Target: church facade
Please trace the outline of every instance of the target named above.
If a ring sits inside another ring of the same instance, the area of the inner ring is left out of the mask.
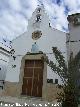
[[[41,97],[45,98],[47,96],[48,92],[46,92],[50,89],[47,89],[47,79],[49,80],[50,78],[53,82],[53,84],[62,84],[62,82],[58,75],[54,73],[51,69],[42,59],[43,57],[47,58],[47,57],[52,60],[56,60],[55,59],[52,53],[52,47],[56,47],[63,52],[66,51],[66,33],[62,32],[58,30],[54,29],[50,26],[50,22],[47,14],[45,11],[43,6],[39,6],[33,13],[31,18],[28,22],[28,24],[27,31],[12,41],[12,48],[11,53],[12,53],[9,60],[9,64],[6,76],[5,83],[6,81],[5,88],[5,92],[9,95],[13,96],[24,95]],[[49,86],[49,88],[51,87],[53,86]],[[55,89],[56,91],[56,88]]]
[[[55,61],[56,64],[56,62],[54,56],[52,53],[52,47],[58,47],[58,48],[63,54],[67,62],[67,57],[69,58],[72,51],[75,56],[78,51],[77,49],[76,51],[77,45],[80,49],[79,44],[76,44],[76,48],[72,43],[73,39],[75,40],[75,31],[77,34],[77,39],[79,39],[79,32],[80,26],[77,26],[74,28],[72,19],[71,18],[76,16],[68,16],[70,33],[68,34],[65,33],[56,29],[53,29],[50,25],[49,17],[45,11],[43,6],[40,6],[36,8],[36,9],[33,13],[31,18],[29,19],[28,24],[27,31],[22,34],[18,37],[12,41],[12,48],[10,57],[9,62],[8,69],[6,75],[5,84],[5,88],[4,92],[6,95],[13,96],[27,95],[28,96],[41,97],[45,99],[50,99],[54,97],[55,100],[57,93],[57,91],[60,91],[56,88],[56,84],[63,84],[59,76],[53,72],[49,66],[43,60],[43,58],[47,58],[47,57],[51,60]],[[53,81],[51,85],[51,82],[50,84],[46,83],[48,82],[47,79]],[[69,38],[69,35],[71,35],[71,38]],[[78,16],[77,14],[76,18]]]

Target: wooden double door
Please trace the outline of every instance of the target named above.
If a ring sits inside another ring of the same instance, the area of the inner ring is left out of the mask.
[[[30,96],[41,97],[42,97],[42,93],[43,79],[43,62],[40,60],[25,60],[24,74],[23,81],[22,90],[22,94]]]

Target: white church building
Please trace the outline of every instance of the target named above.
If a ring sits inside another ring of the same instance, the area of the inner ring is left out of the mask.
[[[9,66],[6,77],[6,81],[17,82],[19,81],[19,76],[20,72],[21,62],[22,58],[28,53],[29,53],[29,52],[34,54],[35,52],[36,54],[40,53],[40,51],[42,52],[51,59],[53,59],[53,54],[51,54],[52,52],[52,47],[59,47],[57,48],[63,52],[66,52],[66,33],[60,31],[52,28],[50,25],[50,22],[47,14],[46,14],[44,9],[43,6],[38,8],[33,12],[32,16],[28,22],[28,24],[27,31],[22,34],[18,37],[16,39],[12,40],[12,49],[14,50],[14,54],[10,57]],[[47,78],[53,79],[53,82],[55,82],[55,79],[58,79],[57,75],[56,75],[48,68],[46,69],[49,69],[47,73]],[[15,59],[13,57],[14,55]],[[61,83],[61,81],[58,82]]]
[[[49,98],[56,96],[55,93],[56,89],[55,84],[62,84],[62,82],[59,76],[53,72],[49,66],[43,60],[44,56],[46,59],[47,57],[51,60],[54,60],[56,64],[56,61],[53,54],[52,53],[52,47],[58,47],[58,48],[63,54],[67,62],[67,57],[69,61],[69,57],[72,52],[74,56],[79,52],[80,48],[80,28],[79,23],[80,25],[80,18],[79,20],[80,14],[69,15],[68,17],[69,25],[69,33],[65,34],[67,33],[58,30],[51,27],[49,18],[43,6],[38,6],[33,13],[31,18],[29,19],[28,24],[27,31],[22,34],[18,37],[13,40],[12,39],[11,47],[12,45],[11,54],[9,58],[9,62],[5,80],[5,89],[4,93],[7,95],[12,96],[17,96],[24,95],[37,97],[41,97],[46,99]],[[46,82],[51,82],[46,80],[48,79],[48,80],[50,79],[53,84],[49,84]],[[77,41],[79,42],[76,42]]]

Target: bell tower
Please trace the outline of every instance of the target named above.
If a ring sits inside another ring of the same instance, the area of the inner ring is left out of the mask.
[[[31,33],[33,41],[34,40],[38,40],[42,35],[43,37],[43,30],[47,30],[49,26],[49,20],[48,16],[45,12],[44,7],[44,5],[38,5],[34,12],[33,12],[32,16],[28,22],[28,31]]]

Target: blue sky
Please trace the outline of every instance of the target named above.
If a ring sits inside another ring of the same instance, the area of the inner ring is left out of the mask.
[[[31,17],[32,13],[35,9],[39,3],[40,2],[42,2],[44,4],[45,10],[49,16],[51,23],[53,27],[60,30],[67,31],[68,29],[67,15],[70,14],[78,12],[79,14],[80,10],[80,0],[0,0],[0,35],[1,39],[3,37],[7,39],[11,40],[27,30],[28,20]]]

